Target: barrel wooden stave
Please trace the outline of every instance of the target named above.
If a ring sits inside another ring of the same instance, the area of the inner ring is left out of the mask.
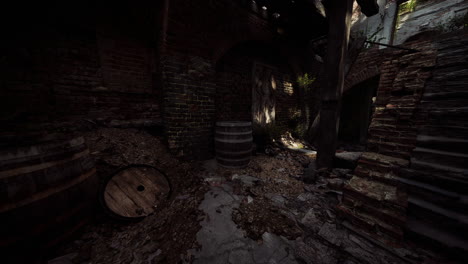
[[[242,168],[249,165],[252,148],[252,130],[250,122],[216,122],[215,141],[217,163],[224,167],[231,168]]]
[[[55,139],[48,137],[44,141],[39,140],[29,146],[24,145],[15,148],[10,144],[6,150],[0,151],[0,216],[2,220],[0,245],[3,249],[19,245],[29,245],[42,246],[70,231],[81,225],[89,215],[97,200],[97,188],[98,184],[93,161],[89,155],[89,151],[82,137],[67,139]]]

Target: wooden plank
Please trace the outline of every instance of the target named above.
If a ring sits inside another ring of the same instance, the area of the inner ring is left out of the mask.
[[[126,217],[137,217],[141,215],[136,214],[135,208],[137,207],[134,201],[129,198],[114,182],[110,181],[106,186],[105,199],[106,204],[109,208],[112,211],[119,215]]]
[[[169,193],[170,188],[166,178],[161,173],[154,169],[148,168],[145,169],[147,170],[141,169],[143,170],[135,170],[135,172],[141,175],[149,180],[152,184],[152,186],[157,193],[165,193],[165,194]]]
[[[26,167],[22,167],[10,170],[0,172],[0,179],[2,179],[12,177],[19,174],[23,174],[45,169],[63,164],[67,162],[75,160],[85,156],[89,155],[89,150],[87,149],[83,151],[78,153],[77,153],[70,157],[65,159],[43,163]]]
[[[160,199],[164,199],[170,191],[169,183],[163,174],[151,167],[134,167],[125,170],[116,175],[108,182],[108,186],[106,186],[105,197],[108,208],[115,213],[124,217],[139,217],[147,215],[153,212]],[[137,209],[143,209],[143,214],[137,214]],[[143,186],[145,190],[139,191],[138,186]]]
[[[142,201],[146,205],[151,208],[152,212],[156,201],[155,197],[147,188],[151,189],[152,184],[150,181],[136,173],[133,168],[126,171],[126,176],[122,178],[121,177],[122,181],[118,183],[127,183],[133,196],[130,196],[131,199],[134,196]],[[145,189],[143,191],[139,191],[138,188],[141,184]],[[155,191],[153,189],[153,194]]]
[[[45,190],[46,191],[36,193],[20,201],[13,203],[9,203],[0,205],[0,213],[19,207],[24,206],[28,204],[47,197],[57,193],[62,192],[82,182],[95,174],[96,170],[94,167],[93,169],[71,180],[66,182],[59,186]]]
[[[141,181],[134,178],[134,174],[127,171],[125,171],[115,177],[110,181],[112,181],[121,188],[123,192],[125,192],[127,196],[137,204],[139,208],[135,208],[135,210],[141,208],[144,210],[144,214],[146,215],[154,211],[155,199],[154,197],[148,197],[145,192],[139,192],[137,189],[138,186],[141,185]]]

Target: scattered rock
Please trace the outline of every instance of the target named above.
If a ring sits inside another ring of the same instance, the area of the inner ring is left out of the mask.
[[[233,180],[231,181],[239,181],[243,184],[247,186],[253,186],[259,183],[260,181],[260,179],[258,178],[246,175],[242,175],[234,174],[231,179]]]
[[[321,228],[318,234],[321,237],[326,240],[330,243],[336,246],[340,246],[346,234],[342,231],[337,229],[335,224],[325,223]]]
[[[307,212],[304,216],[300,221],[300,222],[303,226],[312,230],[316,233],[319,229],[321,222],[317,217],[314,209],[312,208],[307,211]]]
[[[316,182],[317,174],[315,163],[316,162],[311,162],[308,166],[308,167],[304,169],[303,180],[304,182],[308,184],[312,184]]]
[[[282,195],[278,194],[267,194],[264,196],[271,200],[274,204],[275,205],[279,207],[283,207],[286,201],[284,197]]]
[[[308,192],[307,193],[303,193],[298,196],[297,197],[298,200],[302,202],[304,202],[313,198],[314,195],[312,193]]]
[[[344,180],[339,178],[333,178],[331,179],[327,179],[328,184],[327,185],[330,189],[337,190],[342,190],[344,184]]]
[[[334,167],[341,168],[345,168],[353,170],[357,165],[357,163],[363,152],[342,152],[340,153],[336,153],[335,156],[334,162]]]
[[[332,171],[335,175],[341,178],[347,178],[350,176],[346,176],[352,173],[352,170],[350,169],[338,168],[334,168]]]

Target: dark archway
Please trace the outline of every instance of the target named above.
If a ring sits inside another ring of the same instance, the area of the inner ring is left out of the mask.
[[[367,138],[367,132],[373,111],[373,103],[378,87],[380,77],[379,75],[359,83],[344,93],[342,101],[338,138],[340,142],[347,143],[364,143]]]

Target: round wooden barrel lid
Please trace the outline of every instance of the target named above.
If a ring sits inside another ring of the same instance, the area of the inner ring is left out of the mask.
[[[167,198],[170,192],[170,186],[164,174],[155,168],[148,166],[132,166],[120,171],[111,178],[107,183],[104,190],[104,201],[106,206],[110,211],[118,216],[126,218],[140,218],[148,215],[154,212],[161,201]]]

